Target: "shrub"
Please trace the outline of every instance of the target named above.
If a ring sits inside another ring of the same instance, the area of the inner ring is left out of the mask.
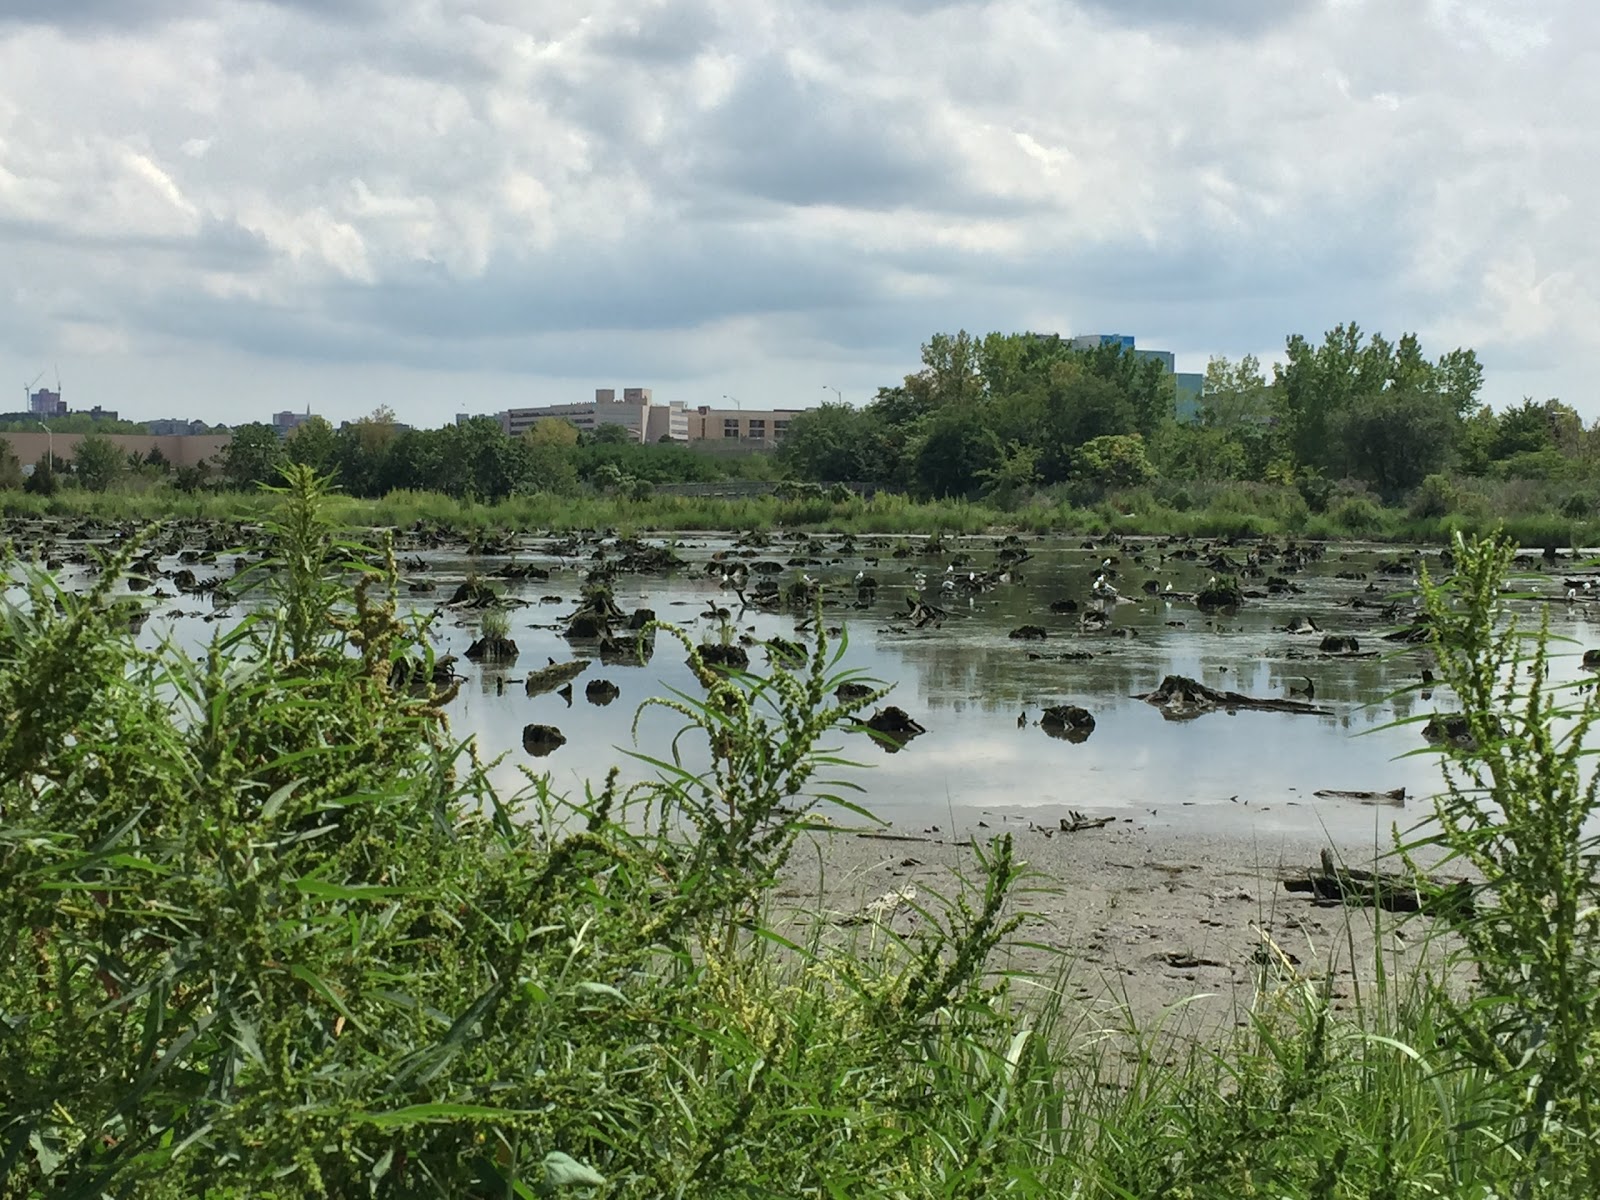
[[[1409,511],[1414,518],[1425,519],[1443,517],[1455,510],[1459,502],[1459,493],[1452,481],[1442,474],[1431,474],[1426,477],[1413,496]]]
[[[1368,499],[1358,496],[1350,496],[1337,502],[1328,513],[1331,521],[1336,528],[1350,534],[1369,535],[1377,532],[1383,526],[1383,515],[1378,506]]]
[[[1594,514],[1595,505],[1592,497],[1589,493],[1582,491],[1575,491],[1567,496],[1562,502],[1559,510],[1564,517],[1573,520],[1586,520]]]
[[[1456,537],[1454,577],[1444,585],[1423,581],[1422,596],[1441,683],[1458,699],[1466,737],[1442,745],[1447,790],[1433,804],[1439,832],[1410,847],[1436,846],[1471,864],[1479,877],[1475,903],[1444,906],[1440,914],[1464,943],[1479,981],[1478,994],[1466,1005],[1443,993],[1436,998],[1452,1019],[1452,1051],[1487,1074],[1511,1116],[1507,1134],[1518,1153],[1518,1180],[1503,1195],[1592,1195],[1600,1185],[1600,1091],[1593,1078],[1600,1010],[1600,838],[1595,832],[1600,780],[1584,738],[1600,717],[1600,700],[1593,689],[1563,693],[1553,686],[1548,610],[1537,635],[1530,639],[1507,610],[1501,593],[1515,561],[1515,544],[1497,537],[1470,541]]]

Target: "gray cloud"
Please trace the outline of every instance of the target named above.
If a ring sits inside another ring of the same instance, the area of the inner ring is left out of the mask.
[[[1431,352],[1466,342],[1507,366],[1506,389],[1544,362],[1580,406],[1600,362],[1586,335],[1600,319],[1600,252],[1590,250],[1586,217],[1600,199],[1589,113],[1600,96],[1579,55],[1597,20],[1579,1],[1462,0],[1436,7],[1380,3],[993,0],[989,3],[574,0],[338,1],[12,0],[0,21],[0,257],[16,267],[0,297],[0,353],[22,361],[79,360],[73,378],[105,378],[168,409],[171,358],[314,390],[316,372],[376,371],[424,408],[450,378],[484,370],[533,397],[594,375],[670,381],[684,394],[759,391],[787,404],[814,402],[822,376],[861,395],[915,366],[918,346],[936,328],[1122,330],[1187,351],[1196,370],[1207,352],[1245,353],[1352,318],[1388,333],[1417,328]],[[58,38],[88,34],[63,56]]]
[[[1155,24],[1247,34],[1274,28],[1292,21],[1322,6],[1326,0],[1170,0],[1074,0],[1078,7],[1125,27],[1138,28]]]
[[[202,18],[216,14],[219,7],[236,12],[253,7],[278,8],[319,19],[346,20],[376,17],[393,8],[386,9],[384,0],[8,0],[0,13],[0,29],[8,24],[49,26],[64,30],[132,29],[184,19]]]

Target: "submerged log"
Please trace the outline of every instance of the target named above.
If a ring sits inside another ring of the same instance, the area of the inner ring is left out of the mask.
[[[1326,789],[1317,790],[1313,795],[1318,798],[1351,800],[1366,805],[1403,807],[1407,798],[1407,793],[1404,787],[1382,791],[1373,791]]]
[[[1287,699],[1254,697],[1231,691],[1213,689],[1188,677],[1168,675],[1156,691],[1135,697],[1160,708],[1167,719],[1176,720],[1190,719],[1219,709],[1228,711],[1247,710],[1322,715],[1332,715],[1332,710],[1306,701]]]
[[[531,671],[526,679],[525,688],[527,696],[535,696],[548,692],[558,691],[561,687],[568,684],[589,667],[589,660],[579,659],[557,664],[552,658],[548,666]]]

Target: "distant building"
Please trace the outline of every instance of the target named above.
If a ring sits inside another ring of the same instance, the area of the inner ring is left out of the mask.
[[[146,427],[152,436],[201,436],[212,433],[212,427],[202,420],[166,419],[158,419],[145,422]]]
[[[1140,361],[1157,361],[1165,374],[1173,378],[1173,414],[1178,421],[1190,422],[1198,419],[1203,381],[1203,375],[1197,373],[1177,372],[1174,352],[1168,351],[1137,348],[1135,335],[1119,334],[1090,334],[1071,337],[1067,344],[1074,350],[1092,350],[1105,346],[1115,346]]]
[[[59,390],[53,392],[45,387],[29,394],[29,414],[35,417],[58,417],[66,415],[67,408]]]
[[[280,438],[285,438],[297,428],[312,417],[309,406],[304,414],[291,411],[276,412],[272,415],[271,422],[273,428]]]
[[[506,435],[516,437],[530,430],[541,420],[556,419],[568,421],[584,433],[593,433],[603,426],[617,426],[626,430],[631,440],[639,443],[660,441],[663,437],[680,442],[689,440],[688,418],[681,400],[657,406],[653,401],[653,391],[648,388],[626,388],[619,400],[615,389],[599,388],[592,402],[507,409],[495,415]],[[457,423],[470,419],[467,414],[458,414]]]
[[[700,406],[689,417],[688,441],[749,449],[774,448],[785,439],[794,416],[803,411],[798,409],[766,410],[725,409]]]
[[[1201,401],[1205,377],[1203,373],[1193,372],[1177,372],[1175,376],[1176,389],[1175,416],[1179,422],[1190,423],[1197,421],[1201,413]]]
[[[81,415],[85,415],[95,421],[115,421],[119,419],[119,413],[115,410],[106,410],[97,405],[86,411],[80,410]]]

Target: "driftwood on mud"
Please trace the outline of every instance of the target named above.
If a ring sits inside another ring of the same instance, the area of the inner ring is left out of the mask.
[[[1380,805],[1400,807],[1406,803],[1407,793],[1404,787],[1382,791],[1374,791],[1323,789],[1314,792],[1315,797],[1325,799],[1338,799],[1351,800],[1363,804],[1376,806]]]
[[[1286,699],[1254,697],[1231,691],[1213,689],[1188,677],[1169,675],[1155,691],[1135,697],[1160,708],[1167,719],[1176,720],[1190,719],[1208,712],[1246,710],[1323,715],[1332,715],[1332,710],[1306,701]]]
[[[1093,830],[1102,828],[1113,823],[1117,819],[1111,816],[1096,818],[1085,817],[1081,812],[1069,809],[1069,817],[1060,819],[1059,824],[1059,831],[1065,833],[1073,833],[1085,830]]]
[[[1328,849],[1323,849],[1319,867],[1310,869],[1302,876],[1282,880],[1285,891],[1310,894],[1319,902],[1376,906],[1387,911],[1436,913],[1444,909],[1455,909],[1470,915],[1474,906],[1471,884],[1464,880],[1444,882],[1423,876],[1410,876],[1386,872],[1380,873],[1339,866]]]

